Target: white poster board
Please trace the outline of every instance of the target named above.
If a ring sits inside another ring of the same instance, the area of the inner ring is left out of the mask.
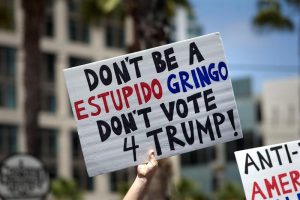
[[[244,150],[235,152],[235,156],[237,161],[245,192],[247,200],[300,200],[300,141],[295,141],[293,142],[285,143]]]
[[[139,164],[147,161],[147,152],[151,149],[155,150],[158,159],[164,158],[236,139],[242,138],[242,133],[228,69],[224,53],[223,46],[219,32],[142,51],[92,63],[64,70],[64,74],[74,115],[77,125],[81,145],[89,176],[93,176]]]

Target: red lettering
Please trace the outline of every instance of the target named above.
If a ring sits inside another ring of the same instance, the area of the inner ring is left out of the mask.
[[[254,200],[256,200],[256,195],[260,195],[263,199],[266,199],[266,196],[265,195],[262,191],[257,182],[255,181],[253,185],[252,191],[252,195],[251,199]]]
[[[78,120],[82,120],[83,119],[88,118],[88,114],[82,114],[79,112],[84,111],[85,111],[85,107],[79,107],[80,103],[81,104],[85,102],[83,100],[79,100],[79,101],[74,102],[74,106],[76,114]]]
[[[101,109],[100,106],[92,102],[95,100],[95,96],[91,96],[88,100],[88,104],[96,108],[96,111],[91,113],[92,116],[96,116],[100,114],[101,113]]]
[[[140,106],[142,103],[142,102],[139,89],[137,84],[134,84],[134,87],[137,95],[137,99]]]
[[[160,99],[162,96],[162,87],[160,83],[157,79],[153,79],[151,83],[152,92],[154,96],[156,99]],[[158,91],[155,90],[155,86],[157,86],[158,90]]]
[[[140,84],[144,98],[146,104],[149,100],[150,102],[151,96],[151,90],[150,86],[146,83],[145,82],[141,82]]]
[[[118,88],[116,91],[117,93],[119,104],[118,106],[115,100],[115,97],[113,91],[110,91],[110,95],[112,99],[113,104],[116,110],[118,111],[122,109],[123,107],[123,105],[121,97],[120,91]]]
[[[283,194],[291,193],[293,191],[290,189],[286,189],[285,186],[289,185],[289,182],[287,181],[283,182],[283,177],[284,179],[287,175],[287,173],[282,173],[284,174],[279,174],[278,176],[280,185],[282,189]]]
[[[106,98],[109,94],[109,92],[104,92],[106,93],[102,93],[97,96],[99,99],[102,98],[106,113],[110,112],[109,111],[109,110]]]
[[[125,103],[127,108],[130,108],[128,101],[128,97],[132,95],[133,91],[133,90],[130,86],[126,86],[122,88],[122,92],[124,97]]]
[[[289,172],[292,182],[294,190],[297,191],[298,191],[299,186],[300,188],[300,183],[299,181],[300,175],[299,171],[293,171]]]
[[[271,183],[266,179],[264,179],[265,184],[268,192],[269,198],[272,198],[273,197],[272,190],[274,190],[275,189],[277,193],[275,196],[277,196],[281,195],[280,190],[279,192],[279,188],[277,184],[275,176],[272,177],[272,181]]]

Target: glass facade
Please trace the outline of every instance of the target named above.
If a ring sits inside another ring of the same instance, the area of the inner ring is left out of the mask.
[[[55,1],[53,0],[47,0],[46,2],[45,17],[44,30],[44,36],[50,37],[54,37],[54,27],[55,29],[54,22],[54,14],[53,16],[54,9],[54,5]]]
[[[189,152],[181,155],[181,165],[184,166],[190,166],[202,164],[205,164],[211,161],[215,160],[216,156],[216,151],[215,147],[208,147],[208,148],[196,150],[196,151]]]
[[[107,47],[120,48],[124,48],[125,46],[125,35],[124,26],[123,22],[116,21],[110,22],[112,21],[108,21],[107,23],[106,21],[105,32],[105,39],[106,45]]]
[[[55,82],[55,65],[56,57],[54,54],[45,53],[43,56],[41,70],[41,106],[42,110],[48,112],[52,113],[56,112],[56,103]]]
[[[78,57],[72,56],[70,56],[69,59],[69,67],[73,67],[86,64],[92,62],[92,59]]]
[[[90,29],[88,25],[89,24],[84,23],[81,16],[80,15],[80,7],[81,1],[79,0],[68,0],[68,32],[69,40],[72,41],[80,42],[85,43],[89,43],[90,41]]]
[[[0,160],[1,160],[10,154],[17,152],[18,148],[17,147],[17,126],[14,125],[0,124]]]
[[[15,81],[16,73],[16,51],[14,48],[6,47],[1,47],[0,45],[0,107],[4,107],[7,108],[12,109],[16,107],[16,85]]]
[[[49,172],[51,180],[57,177],[57,161],[58,141],[58,133],[56,129],[41,129],[40,131],[39,140],[38,144],[40,145],[39,148],[40,149],[38,157],[42,160],[45,165],[46,168]]]

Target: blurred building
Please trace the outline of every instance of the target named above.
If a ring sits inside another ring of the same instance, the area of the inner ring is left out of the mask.
[[[242,190],[241,180],[234,155],[234,151],[260,146],[262,145],[262,140],[260,126],[260,121],[259,100],[252,94],[251,83],[251,78],[243,78],[241,79],[232,80],[233,88],[238,110],[244,138],[234,141],[204,149],[199,150],[181,155],[181,172],[182,176],[195,181],[200,190],[211,194],[220,186],[227,183],[234,183],[239,184]]]
[[[202,34],[202,30],[198,22],[197,21],[194,13],[190,12],[183,7],[179,5],[176,9],[175,17],[174,15],[171,26],[171,40],[174,42],[183,40],[199,36],[203,35]]]
[[[294,78],[290,78],[274,80],[266,82],[263,86],[262,99],[263,111],[263,115],[262,126],[264,135],[264,140],[266,145],[279,143],[291,141],[295,140],[299,140],[300,134],[300,78],[295,76]]]
[[[51,178],[60,177],[73,178],[85,192],[85,199],[118,199],[116,193],[118,181],[127,180],[129,175],[124,172],[108,174],[88,179],[74,122],[71,111],[62,71],[66,68],[75,66],[90,62],[94,60],[99,60],[124,54],[125,44],[130,38],[130,34],[125,27],[127,20],[123,23],[113,20],[103,21],[99,27],[89,27],[81,21],[79,14],[79,5],[77,0],[48,0],[46,14],[46,20],[44,28],[44,35],[41,42],[43,57],[41,61],[42,75],[41,81],[42,93],[42,111],[39,120],[41,138],[40,143],[40,157],[50,171]],[[11,27],[0,27],[0,160],[13,152],[25,152],[24,119],[24,82],[23,78],[24,66],[24,53],[22,47],[23,13],[20,0],[3,0],[13,14],[13,23]]]

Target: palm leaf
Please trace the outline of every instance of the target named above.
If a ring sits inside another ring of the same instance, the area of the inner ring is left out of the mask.
[[[280,5],[277,1],[267,0],[260,0],[258,4],[260,10],[254,18],[253,23],[257,28],[262,29],[284,30],[291,31],[294,29],[294,25],[290,18],[287,17],[283,15],[281,9]]]
[[[122,5],[122,1],[120,0],[86,0],[81,2],[81,14],[85,22],[92,23],[96,23],[100,20],[104,18],[108,18],[112,17],[122,19],[125,14],[124,8]]]
[[[170,16],[174,16],[174,15],[176,11],[176,6],[181,6],[187,10],[188,12],[192,14],[192,9],[188,0],[166,0],[166,11],[169,17]]]

